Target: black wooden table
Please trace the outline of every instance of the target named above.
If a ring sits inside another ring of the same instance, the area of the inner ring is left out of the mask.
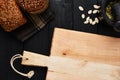
[[[100,22],[99,24],[93,26],[89,24],[88,25],[84,25],[81,16],[82,13],[81,12],[78,8],[79,5],[84,6],[86,11],[90,9],[92,9],[92,5],[97,4],[97,0],[50,0],[50,6],[55,13],[55,19],[48,24],[47,24],[45,28],[41,30],[41,31],[31,38],[25,42],[24,43],[17,40],[13,37],[7,33],[0,29],[0,80],[28,80],[28,79],[17,74],[11,69],[10,64],[10,58],[14,55],[20,53],[24,50],[40,53],[44,53],[44,55],[49,55],[50,53],[50,49],[52,36],[54,27],[58,27],[68,29],[79,31],[87,32],[92,33],[99,34],[116,37],[120,37],[120,33],[115,32],[112,28],[104,24],[104,22]],[[37,67],[32,67],[24,66],[20,65],[20,60],[17,60],[15,63],[15,67],[20,71],[27,73],[28,71],[32,69],[35,70],[35,74],[33,78],[29,79],[32,80],[45,80],[46,72],[47,72],[47,68]],[[94,17],[97,15],[91,15],[90,16]]]

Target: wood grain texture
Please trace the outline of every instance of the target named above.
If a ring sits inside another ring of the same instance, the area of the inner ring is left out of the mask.
[[[24,65],[33,66],[37,66],[48,67],[48,71],[47,75],[46,80],[85,80],[93,79],[91,80],[119,80],[120,78],[120,42],[120,38],[115,38],[109,37],[93,34],[89,34],[87,33],[74,31],[57,28],[55,28],[53,39],[52,41],[51,54],[50,56],[46,56],[34,53],[24,51],[23,56],[28,58],[28,60],[22,60],[22,64]]]
[[[67,30],[56,28],[54,34],[52,44],[51,51],[51,55],[57,56],[68,57],[76,59],[81,59],[93,61],[98,62],[110,64],[115,65],[119,65],[120,67],[120,38],[116,38],[104,36],[93,34],[86,33],[82,32],[73,31],[69,30]]]
[[[119,80],[120,78],[120,68],[119,66],[115,66],[106,64],[102,64],[94,62],[87,61],[79,59],[80,60],[72,59],[74,58],[69,58],[57,56],[46,56],[38,54],[25,51],[24,52],[23,56],[28,58],[28,60],[23,59],[22,62],[23,65],[34,66],[39,66],[46,67],[46,66],[48,67],[48,71],[47,75],[46,80],[81,80],[79,79],[84,80],[90,80],[88,79],[97,80]]]

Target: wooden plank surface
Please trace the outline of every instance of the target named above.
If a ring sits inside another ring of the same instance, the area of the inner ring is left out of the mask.
[[[51,54],[49,57],[38,54],[33,53],[24,51],[23,56],[28,58],[28,60],[23,60],[22,63],[23,65],[36,66],[48,67],[48,71],[46,80],[69,80],[90,80],[88,79],[96,80],[119,80],[120,78],[120,42],[120,38],[115,38],[109,37],[93,34],[89,34],[87,33],[74,31],[56,28],[54,34],[52,42],[51,53]],[[115,76],[110,76],[113,75]],[[74,77],[71,77],[72,76]]]
[[[54,34],[52,44],[51,51],[51,55],[57,56],[68,57],[76,59],[80,59],[81,57],[81,59],[93,61],[98,62],[110,64],[115,65],[119,65],[120,67],[120,38],[116,38],[104,36],[93,34],[92,34],[81,32],[74,31],[62,29],[56,28]]]
[[[87,61],[79,59],[80,60],[78,60],[71,58],[56,56],[46,56],[30,52],[24,51],[23,56],[29,59],[27,60],[23,59],[22,62],[23,65],[33,66],[37,66],[48,67],[48,72],[46,78],[46,80],[57,80],[55,79],[60,80],[90,80],[88,79],[97,80],[119,80],[120,78],[120,66],[115,66],[106,64],[102,64],[94,62]]]

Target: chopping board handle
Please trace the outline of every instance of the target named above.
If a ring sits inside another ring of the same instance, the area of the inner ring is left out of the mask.
[[[47,67],[48,66],[49,58],[51,57],[38,54],[35,54],[31,52],[25,51],[23,53],[23,57],[26,57],[28,59],[22,59],[22,63],[20,64],[31,66],[36,66],[40,65],[42,67]],[[38,62],[38,60],[39,60],[39,61]]]

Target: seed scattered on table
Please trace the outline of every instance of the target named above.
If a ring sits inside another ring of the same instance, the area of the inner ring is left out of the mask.
[[[95,21],[97,23],[99,23],[99,20],[96,16]]]
[[[79,10],[82,11],[84,11],[84,8],[81,6],[79,6]]]
[[[88,14],[92,14],[92,10],[90,10],[89,9]]]
[[[95,25],[97,23],[94,21],[93,20],[92,25]]]
[[[99,10],[93,10],[93,14],[97,14]]]
[[[101,7],[97,5],[93,5],[93,6],[95,9],[99,9]]]
[[[89,23],[86,19],[86,21],[84,21],[84,24],[88,24]]]
[[[90,19],[89,15],[86,19],[86,21],[84,21],[84,24],[88,24]]]
[[[93,20],[91,19],[89,19],[90,24],[92,24]]]
[[[83,20],[85,18],[85,14],[83,14],[81,16]]]
[[[81,17],[84,21],[84,19],[86,20],[82,23],[86,24],[90,24],[93,25],[98,24],[100,19],[96,17],[95,16],[94,21],[90,16],[86,17],[87,14],[83,13],[82,12]],[[92,15],[100,13],[100,10],[99,10],[101,6],[97,5],[93,5],[94,9],[94,10],[91,9],[87,11],[88,15],[94,14]],[[81,6],[78,7],[80,11],[84,11],[84,8]]]
[[[90,17],[88,16],[86,19],[86,21],[89,21]]]

